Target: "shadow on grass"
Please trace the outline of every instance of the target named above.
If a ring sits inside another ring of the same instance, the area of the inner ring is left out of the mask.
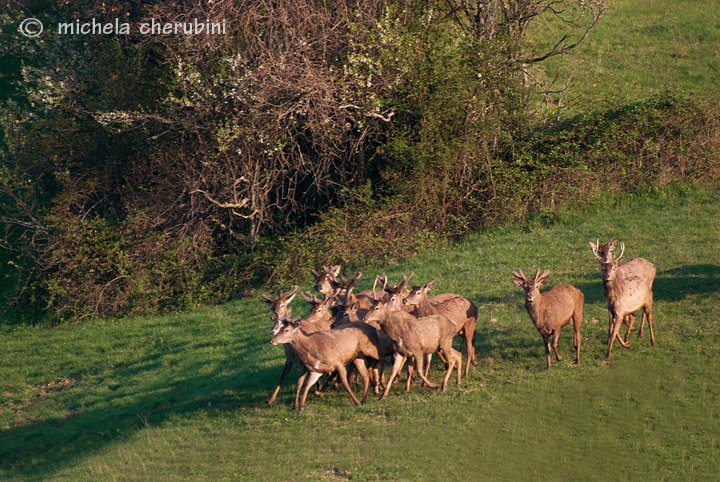
[[[250,339],[222,347],[228,356],[221,360],[215,359],[211,371],[202,361],[182,362],[194,350],[207,344],[189,345],[183,342],[177,346],[156,348],[160,352],[138,357],[137,361],[114,367],[109,376],[76,375],[77,382],[60,393],[51,394],[67,413],[61,417],[41,419],[30,417],[0,434],[0,470],[11,478],[36,480],[49,477],[114,443],[130,439],[135,433],[149,426],[160,426],[171,417],[186,416],[202,412],[209,414],[248,408],[266,407],[267,396],[277,382],[282,366],[283,352],[281,348],[277,349],[278,367],[264,368],[247,361],[255,359],[259,343],[268,341],[254,334]],[[295,375],[291,371],[280,395],[294,391]],[[109,367],[98,362],[95,373],[102,373]],[[159,381],[143,383],[142,379]],[[174,373],[167,365],[178,369]]]
[[[49,477],[116,442],[126,440],[149,425],[160,425],[175,416],[190,416],[195,413],[214,413],[266,406],[266,398],[277,382],[282,367],[283,351],[278,347],[275,367],[265,368],[257,364],[259,344],[267,343],[266,327],[252,328],[239,341],[213,347],[207,341],[157,347],[134,361],[116,366],[109,376],[76,375],[77,384],[61,394],[53,394],[68,413],[60,417],[41,419],[28,419],[0,434],[0,469],[13,478],[34,479]],[[478,357],[497,354],[504,358],[527,359],[530,364],[534,363],[535,355],[542,357],[542,342],[528,319],[527,326],[478,325],[477,348]],[[657,302],[672,302],[682,300],[689,296],[720,292],[720,267],[709,263],[677,267],[659,272],[654,284],[655,298]],[[584,292],[587,303],[604,303],[599,272],[589,271],[572,283]],[[520,295],[509,288],[502,296],[472,299],[477,303],[521,303]],[[221,349],[224,357],[211,362],[214,366],[210,371],[200,357],[191,357],[193,350]],[[296,376],[293,368],[277,403],[282,405],[292,398]],[[107,365],[99,361],[89,372],[102,373],[107,370]],[[569,330],[562,338],[571,337]],[[141,383],[154,378],[159,381]],[[170,363],[176,371],[167,368]]]

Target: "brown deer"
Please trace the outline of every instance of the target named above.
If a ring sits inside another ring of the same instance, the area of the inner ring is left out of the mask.
[[[448,380],[454,368],[457,368],[457,383],[461,384],[461,371],[462,359],[461,354],[452,348],[452,341],[457,329],[454,323],[441,315],[435,315],[418,318],[401,309],[391,309],[389,304],[377,299],[363,319],[367,322],[377,322],[392,340],[395,346],[394,362],[392,372],[380,400],[384,400],[387,396],[394,380],[409,357],[414,357],[416,364],[416,372],[429,388],[434,388],[438,387],[426,377],[423,364],[427,356],[439,350],[447,358],[448,367],[441,386],[441,392],[446,390]]]
[[[299,413],[303,411],[308,393],[313,384],[325,373],[338,372],[345,390],[349,393],[356,405],[365,402],[369,385],[369,377],[364,358],[366,356],[377,359],[379,357],[376,330],[368,325],[360,323],[352,324],[337,329],[310,333],[305,332],[297,318],[292,320],[282,319],[280,328],[272,337],[271,341],[272,345],[283,344],[290,345],[310,373],[305,382],[302,396],[296,405]],[[358,401],[347,380],[347,371],[345,366],[352,362],[363,379],[363,391],[361,401]]]
[[[307,374],[306,367],[294,351],[291,345],[285,343],[285,363],[278,383],[268,399],[269,406],[273,404],[291,368],[295,366],[298,373],[298,382],[294,404],[297,407],[300,390]],[[326,297],[325,300],[320,300],[315,297],[308,299],[304,293],[300,295],[313,305],[309,315],[304,322],[306,332],[320,331],[329,329],[332,319],[328,310],[332,302],[332,297]],[[267,302],[272,311],[271,317],[274,323],[270,334],[274,335],[283,327],[283,321],[291,317],[290,301],[294,298],[299,287],[295,287],[286,293],[281,293],[279,298],[275,300],[264,294],[263,299]]]
[[[377,363],[372,362],[370,366],[370,374],[375,393],[379,394],[384,385],[384,373],[385,361],[388,356],[394,355],[394,345],[392,341],[377,323],[366,323],[377,330],[379,357]],[[334,319],[332,326],[333,329],[343,327],[353,323],[363,323],[362,319],[368,310],[360,309],[358,302],[350,302],[349,304],[341,305],[339,310]]]
[[[610,359],[613,342],[616,338],[623,348],[629,348],[627,337],[632,327],[635,312],[639,309],[643,308],[643,317],[638,335],[642,337],[644,325],[646,318],[650,329],[651,345],[655,347],[652,313],[652,304],[653,300],[652,285],[656,271],[654,265],[641,258],[635,258],[626,264],[622,264],[625,245],[621,243],[621,252],[619,257],[612,261],[602,263],[602,274],[604,293],[608,303],[608,308],[611,318],[611,324],[608,336],[608,350],[605,359]],[[625,341],[619,335],[619,329],[626,317],[630,319]]]
[[[340,265],[335,265],[330,267],[323,266],[319,272],[311,268],[311,273],[315,279],[316,282],[314,286],[315,290],[327,296],[334,291],[332,284],[339,275],[341,267]]]
[[[557,349],[557,344],[563,327],[572,322],[574,329],[573,345],[576,351],[575,364],[580,364],[582,312],[584,301],[584,295],[579,289],[567,284],[559,284],[542,294],[539,288],[548,281],[549,269],[542,272],[538,269],[533,279],[528,280],[521,269],[513,273],[515,278],[513,282],[525,290],[525,307],[534,325],[541,335],[545,344],[547,369],[551,368],[551,346],[558,362],[562,360]]]
[[[274,321],[280,318],[289,317],[291,313],[291,309],[289,306],[290,302],[294,299],[296,293],[300,287],[296,285],[290,290],[285,293],[280,292],[278,298],[274,299],[268,295],[264,294],[260,295],[269,306],[271,310],[271,319]]]
[[[467,299],[455,294],[448,293],[429,299],[428,292],[434,284],[434,280],[430,280],[425,286],[414,286],[402,303],[416,307],[416,316],[420,317],[438,314],[443,315],[455,323],[457,328],[457,334],[463,337],[467,352],[467,360],[465,368],[465,375],[468,375],[470,363],[477,365],[475,354],[475,329],[478,312],[477,306]]]
[[[331,286],[338,292],[337,296],[339,301],[353,302],[357,303],[361,309],[367,310],[372,306],[374,299],[375,288],[378,282],[383,285],[387,285],[387,279],[386,275],[377,275],[373,286],[373,290],[368,290],[355,294],[351,292],[356,286],[359,279],[363,273],[359,271],[353,279],[347,280],[343,277],[339,275],[331,281]]]
[[[614,275],[616,279],[621,279],[638,276],[645,279],[649,290],[652,291],[652,286],[656,272],[654,265],[643,258],[636,258],[631,260],[626,263],[620,264],[620,257],[622,259],[625,247],[624,243],[620,243],[621,247],[621,251],[616,268],[619,271]],[[588,241],[596,258],[599,262],[603,272],[608,271],[615,262],[612,252],[620,240],[615,238],[611,243],[600,244],[598,239],[595,243]],[[634,313],[630,313],[621,321],[628,327],[624,337],[625,345],[629,340],[629,336],[633,328],[635,318]],[[608,310],[609,310],[608,337],[613,329],[613,316],[609,305]],[[645,311],[643,315],[638,337],[642,337],[644,333],[644,327],[646,319]],[[604,296],[609,303],[607,288],[603,280],[604,292]]]
[[[280,320],[291,317],[291,308],[289,305],[294,298],[299,287],[296,285],[292,289],[285,293],[280,292],[277,300],[265,294],[262,295],[263,300],[268,304],[271,310],[271,318],[273,322],[273,326],[271,332],[274,335],[280,326]],[[296,404],[298,398],[299,388],[304,380],[306,372],[306,369],[299,358],[297,358],[289,345],[285,346],[285,363],[279,379],[278,383],[273,391],[267,401],[269,405],[273,404],[292,366],[296,367],[298,374],[298,390],[296,394]]]

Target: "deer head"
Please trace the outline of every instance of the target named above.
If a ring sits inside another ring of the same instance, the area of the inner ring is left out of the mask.
[[[337,278],[340,274],[341,265],[330,266],[332,267],[323,266],[319,272],[311,268],[311,273],[315,279],[316,283],[314,289],[319,292],[326,294],[330,293],[333,289],[332,284],[337,282]]]
[[[594,255],[601,265],[604,263],[613,261],[612,251],[617,245],[620,239],[616,238],[611,242],[604,244],[600,244],[598,239],[596,242],[588,241],[591,247]]]
[[[307,302],[311,304],[311,309],[309,314],[306,319],[310,323],[329,318],[329,309],[335,306],[337,290],[323,299],[319,298],[315,295],[309,292],[301,293],[301,297]]]
[[[610,281],[614,279],[617,273],[617,270],[621,264],[623,260],[624,250],[624,243],[620,243],[621,249],[620,254],[617,259],[611,259],[607,261],[601,263],[602,277],[603,281]]]
[[[291,313],[291,308],[288,306],[295,296],[299,288],[296,284],[292,289],[285,293],[280,292],[277,300],[265,294],[261,295],[263,299],[269,306],[271,310],[271,318],[275,323],[279,318],[289,317]]]
[[[272,345],[276,345],[284,343],[289,343],[293,338],[294,340],[297,331],[300,327],[299,320],[300,322],[300,317],[296,317],[288,318],[284,317],[279,319],[277,323],[278,326],[276,330],[274,328],[270,342]]]
[[[539,268],[536,272],[535,276],[532,280],[528,280],[521,269],[512,273],[516,279],[513,280],[514,284],[524,289],[526,303],[532,303],[537,300],[540,294],[539,288],[545,284],[548,280],[549,270],[544,270],[541,274]]]

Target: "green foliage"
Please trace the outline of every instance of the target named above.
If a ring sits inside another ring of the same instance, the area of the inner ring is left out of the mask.
[[[425,229],[422,223],[417,222],[418,212],[422,212],[422,208],[413,208],[406,203],[385,198],[378,200],[373,195],[370,184],[366,184],[355,189],[343,192],[341,204],[319,214],[317,222],[282,239],[282,243],[270,243],[265,250],[257,254],[270,269],[272,276],[269,281],[279,284],[307,278],[310,270],[319,266],[340,263],[349,269],[369,264],[376,264],[422,252],[438,242],[434,234]]]
[[[1,309],[34,319],[41,310],[50,321],[138,313],[156,313],[225,299],[266,285],[288,285],[307,276],[307,268],[337,262],[353,266],[397,260],[498,223],[536,218],[543,222],[557,218],[559,205],[588,201],[602,193],[651,189],[673,181],[713,180],[717,175],[718,109],[711,104],[664,94],[636,103],[588,110],[582,115],[551,126],[537,111],[537,86],[556,76],[530,68],[534,57],[577,41],[604,10],[603,2],[570,1],[561,13],[536,0],[494,0],[487,10],[483,4],[411,1],[340,2],[332,9],[322,2],[250,2],[243,6],[115,0],[103,3],[39,1],[37,13],[48,26],[68,18],[127,19],[130,23],[150,18],[226,20],[231,30],[225,37],[177,36],[57,35],[51,27],[40,39],[27,39],[8,27],[0,42],[0,61],[11,67],[14,90],[1,96],[0,124],[5,137],[0,152],[0,207],[3,236]],[[24,18],[24,12],[6,5],[0,13],[8,26]]]

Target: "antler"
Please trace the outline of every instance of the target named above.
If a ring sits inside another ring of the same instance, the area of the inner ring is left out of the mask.
[[[625,247],[625,246],[623,242],[620,243],[621,249],[621,250],[620,254],[617,259],[618,262],[623,256]]]
[[[537,269],[536,274],[534,280],[537,282],[547,277],[549,273],[549,270],[544,270],[541,274],[539,269]]]
[[[400,285],[399,287],[399,291],[403,291],[406,287],[410,279],[414,275],[414,271],[411,271],[406,277],[403,273],[403,281]]]
[[[320,299],[315,295],[308,291],[306,292],[301,292],[300,295],[306,302],[314,304],[319,304],[323,302],[324,301]]]
[[[600,260],[601,259],[598,253],[599,241],[599,237],[594,245],[592,242],[590,242],[593,253],[596,258]]]
[[[517,278],[525,282],[527,279],[522,270],[517,270],[519,271],[513,271],[513,273],[512,274]]]
[[[279,298],[284,299],[288,298],[296,293],[300,286],[296,285],[292,288],[292,289],[285,293],[282,293],[282,291],[280,291]]]
[[[382,281],[383,285],[380,292],[384,291],[387,285],[387,278],[386,274],[383,273],[382,275],[377,275],[373,287],[373,297],[375,300],[379,300],[378,299],[376,292],[376,285],[378,281],[378,280]]]

